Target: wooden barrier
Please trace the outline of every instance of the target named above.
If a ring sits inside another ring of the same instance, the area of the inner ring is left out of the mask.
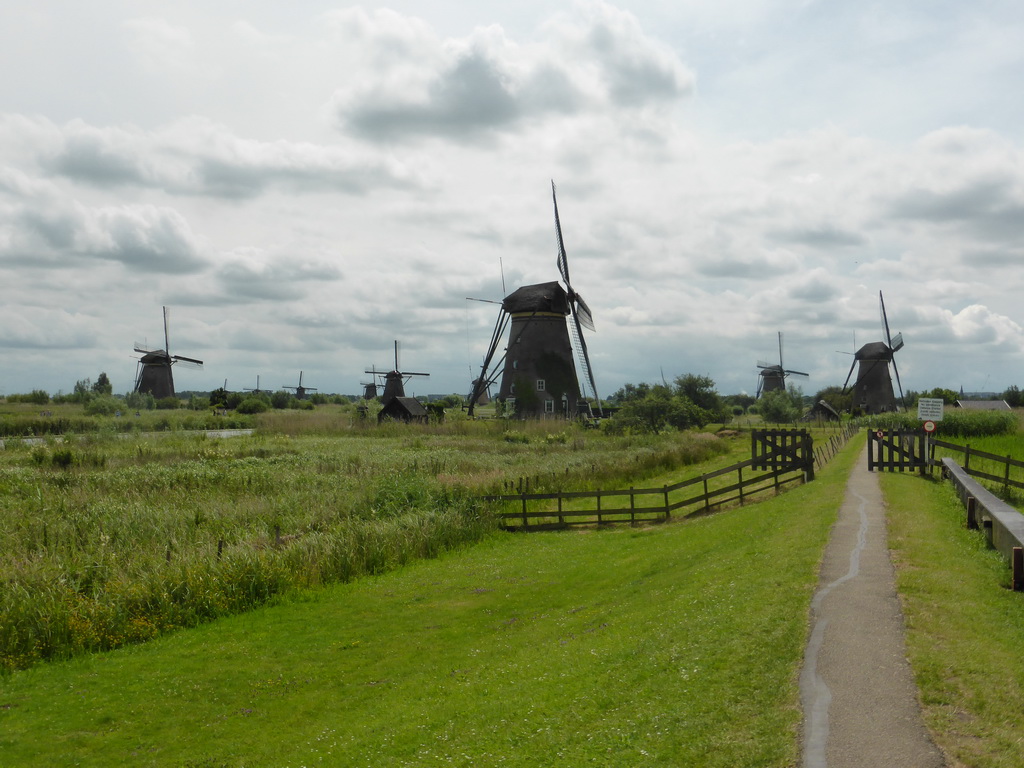
[[[768,450],[755,449],[756,456],[743,462],[660,488],[609,490],[563,491],[532,493],[522,490],[518,493],[484,496],[483,501],[516,503],[517,510],[497,513],[506,528],[512,530],[539,530],[584,525],[655,523],[668,521],[676,511],[688,509],[687,515],[706,514],[732,502],[743,503],[768,492],[777,493],[791,483],[813,481],[815,458],[812,437],[805,431],[780,431],[763,432],[767,437],[754,445],[770,446]],[[734,481],[714,482],[733,474],[737,475]],[[683,498],[671,498],[682,494]]]

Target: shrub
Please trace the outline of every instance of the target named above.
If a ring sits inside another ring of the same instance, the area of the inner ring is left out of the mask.
[[[269,408],[268,404],[265,399],[258,397],[251,396],[244,399],[237,405],[236,410],[242,414],[253,414],[266,412]]]

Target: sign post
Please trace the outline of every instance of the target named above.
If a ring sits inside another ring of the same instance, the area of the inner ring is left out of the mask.
[[[923,421],[924,439],[924,456],[926,463],[930,462],[931,450],[931,438],[937,427],[937,422],[941,421],[943,416],[944,401],[940,398],[919,398],[918,403],[918,419]]]

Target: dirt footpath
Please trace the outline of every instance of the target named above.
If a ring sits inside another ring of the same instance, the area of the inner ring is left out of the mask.
[[[827,547],[811,612],[811,631],[800,681],[803,716],[803,768],[939,768],[947,765],[942,754],[932,741],[921,719],[917,692],[906,658],[903,617],[894,587],[894,571],[889,554],[884,506],[877,476],[867,470],[866,449],[850,476],[841,510]]]

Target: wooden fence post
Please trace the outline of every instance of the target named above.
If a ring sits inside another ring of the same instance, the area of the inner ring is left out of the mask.
[[[558,517],[560,525],[564,525],[563,508],[563,502],[562,493],[559,489],[557,498],[558,504]]]
[[[744,503],[744,487],[742,473],[742,466],[737,469],[738,476],[739,496],[740,505],[742,506]]]
[[[630,506],[631,524],[635,525],[636,521],[635,514],[635,505],[634,488],[632,485],[630,488]]]
[[[707,474],[702,475],[704,495],[704,507],[706,511],[710,508],[709,502],[709,498],[708,481]]]
[[[1012,550],[1012,589],[1015,591],[1024,591],[1024,548],[1015,546]]]
[[[601,507],[601,490],[597,490],[596,494],[597,514],[598,522],[599,526],[602,522]]]
[[[528,527],[527,504],[527,499],[525,493],[521,493],[522,515],[522,519],[524,528]]]
[[[663,497],[664,501],[665,521],[667,522],[670,518],[670,513],[669,494],[667,485],[663,485]]]

